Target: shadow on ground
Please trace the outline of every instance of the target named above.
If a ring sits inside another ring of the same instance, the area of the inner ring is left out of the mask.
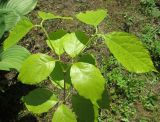
[[[35,88],[35,86],[31,86],[22,84],[19,82],[18,82],[14,84],[5,89],[5,91],[0,91],[0,122],[36,122],[37,120],[32,115],[28,115],[24,116],[21,118],[17,117],[19,116],[19,112],[23,110],[24,110],[24,106],[21,100],[21,97],[27,94],[27,93]]]

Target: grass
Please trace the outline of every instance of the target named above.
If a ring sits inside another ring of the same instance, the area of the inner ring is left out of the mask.
[[[155,0],[141,0],[141,4],[142,8],[141,9],[142,13],[146,14],[145,15],[154,17],[159,18],[160,16],[160,11],[156,5],[156,2],[158,2],[158,0],[157,1]]]
[[[111,102],[110,105],[110,109],[103,112],[102,117],[107,119],[104,121],[111,122],[117,122],[121,121],[126,122],[158,122],[160,119],[159,115],[160,111],[160,103],[159,105],[160,99],[160,76],[158,73],[154,73],[138,74],[130,73],[123,68],[111,54],[108,59],[104,57],[100,60],[103,65],[102,65],[101,69],[106,75],[106,79],[108,83],[108,87],[110,95]],[[159,55],[160,57],[160,41],[158,35],[159,37],[160,28],[156,26],[152,26],[151,24],[146,24],[146,25],[143,29],[142,27],[141,39],[150,52],[156,67],[160,67]],[[103,70],[106,69],[107,67],[107,70]]]
[[[160,85],[159,80],[160,82],[160,77],[159,73],[150,73],[140,74],[130,73],[126,71],[124,67],[120,65],[116,59],[110,54],[109,53],[109,57],[102,56],[105,51],[103,51],[103,46],[99,46],[102,50],[99,52],[97,52],[97,56],[99,60],[99,65],[101,69],[101,71],[104,75],[107,81],[110,97],[111,100],[110,105],[110,109],[106,110],[103,111],[99,119],[99,122],[121,122],[119,121],[126,122],[159,122],[160,118]],[[153,21],[143,24],[146,25],[139,29],[141,30],[140,31],[139,36],[141,40],[149,51],[156,67],[157,67],[158,70],[160,66],[160,26],[156,26],[158,24]],[[132,26],[134,24],[133,19],[133,17],[126,14],[124,17],[125,17],[125,22],[126,22],[128,26]],[[155,18],[149,15],[148,19],[151,20],[156,20]]]

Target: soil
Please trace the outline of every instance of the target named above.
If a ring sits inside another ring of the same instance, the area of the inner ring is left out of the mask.
[[[102,32],[107,33],[113,31],[125,31],[133,33],[139,36],[140,29],[148,22],[152,20],[156,27],[160,23],[153,19],[151,20],[145,15],[141,14],[140,7],[140,0],[39,0],[37,7],[27,16],[34,22],[32,23],[37,24],[40,22],[40,18],[38,18],[37,13],[39,11],[44,11],[54,13],[58,15],[66,16],[70,16],[74,17],[75,14],[82,11],[100,9],[100,8],[108,10],[108,16],[104,22],[100,25],[99,30]],[[0,88],[0,122],[35,122],[40,121],[45,122],[50,121],[50,115],[43,115],[36,118],[32,115],[26,112],[23,104],[20,99],[32,89],[36,88],[36,86],[31,86],[22,84],[16,80],[17,76],[16,72],[4,72],[0,71],[0,86],[2,86],[2,91]],[[55,56],[50,51],[50,50],[47,46],[45,41],[45,37],[42,31],[37,28],[28,33],[26,37],[19,43],[31,51],[29,52],[35,53],[40,52],[48,54]],[[48,32],[51,32],[60,29],[64,29],[70,32],[77,30],[81,30],[86,32],[88,34],[94,33],[94,29],[89,26],[87,26],[80,22],[76,20],[71,21],[67,20],[57,20],[45,22],[45,26]],[[125,16],[132,17],[133,19],[131,24],[128,24]],[[105,48],[102,53],[108,53]],[[43,118],[47,116],[48,120]]]

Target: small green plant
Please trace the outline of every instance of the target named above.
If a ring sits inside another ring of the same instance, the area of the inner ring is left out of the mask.
[[[125,13],[124,18],[125,18],[124,29],[125,32],[129,32],[130,30],[130,28],[133,24],[134,19],[131,15],[130,17],[127,13]]]
[[[31,85],[40,83],[48,78],[54,86],[59,88],[59,89],[63,90],[63,98],[57,98],[57,94],[45,88],[38,88],[32,91],[27,95],[22,98],[23,101],[28,110],[36,114],[40,114],[48,111],[55,106],[56,109],[51,122],[98,122],[99,109],[104,109],[108,108],[108,101],[109,103],[106,87],[106,83],[105,79],[98,68],[95,60],[92,55],[85,53],[85,49],[89,47],[93,43],[101,37],[104,41],[104,42],[108,47],[111,52],[116,58],[128,71],[138,73],[143,73],[153,71],[157,72],[152,62],[148,52],[143,46],[143,45],[136,36],[125,32],[113,32],[105,34],[99,32],[98,26],[107,16],[106,10],[100,10],[92,11],[81,12],[75,15],[78,20],[95,28],[95,33],[89,37],[83,32],[79,31],[69,33],[64,30],[59,30],[49,33],[46,30],[43,25],[46,20],[63,19],[71,20],[74,18],[68,17],[64,17],[55,15],[51,13],[41,12],[37,13],[42,20],[41,23],[37,25],[33,25],[28,19],[24,19],[19,22],[14,28],[7,39],[3,42],[3,50],[6,51],[11,48],[28,32],[34,27],[41,28],[44,32],[46,36],[46,42],[50,49],[58,56],[54,57],[54,58],[48,55],[40,53],[36,54],[30,54],[20,67],[18,78],[18,80],[25,84],[29,84]],[[72,110],[67,106],[67,102],[69,98],[71,98],[72,104]],[[125,87],[124,81],[118,83],[120,87]],[[61,56],[68,55],[66,60]],[[73,93],[68,89],[72,89],[76,92]],[[16,57],[16,59],[21,59],[21,55],[20,57]],[[18,30],[21,30],[21,33],[17,33]],[[15,55],[18,55],[17,51]]]
[[[160,16],[160,11],[156,5],[156,1],[154,0],[141,0],[141,6],[142,6],[141,10],[144,14],[159,18]]]
[[[153,25],[148,24],[145,26],[144,27],[142,31],[141,38],[142,41],[145,45],[151,54],[151,56],[154,61],[156,67],[159,67],[160,65],[159,59],[160,53],[160,44],[159,42],[160,40],[158,35],[160,34],[160,27],[153,26]]]
[[[0,0],[0,19],[1,17],[0,22],[0,39],[6,30],[7,31],[8,31],[14,27],[20,19],[24,17],[24,15],[28,14],[29,12],[33,10],[37,3],[37,0]]]

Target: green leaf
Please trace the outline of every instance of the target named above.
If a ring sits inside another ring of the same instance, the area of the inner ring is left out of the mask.
[[[19,71],[21,67],[23,62],[30,56],[30,54],[28,50],[20,46],[16,45],[17,46],[14,46],[10,48],[6,49],[8,50],[2,51],[2,53],[0,55],[0,70],[5,70],[9,71],[11,69],[15,69]]]
[[[73,110],[77,116],[77,121],[80,122],[98,122],[98,108],[92,104],[90,100],[86,99],[85,98],[78,95],[74,95],[73,97],[72,95],[72,104]]]
[[[86,54],[82,55],[79,59],[78,62],[83,62],[88,63],[94,65],[96,65],[96,61],[93,55],[91,54]]]
[[[0,47],[0,53],[4,52],[3,51],[3,47],[1,45]]]
[[[62,105],[59,106],[55,112],[53,118],[52,117],[52,122],[77,122],[75,115],[68,107],[62,104]]]
[[[0,15],[4,16],[5,22],[4,20],[5,24],[5,31],[7,31],[13,28],[20,19],[21,18],[18,13],[17,13],[12,9],[0,9]]]
[[[12,67],[13,66],[5,62],[1,61],[0,64],[0,70],[9,71],[10,71],[10,70]]]
[[[50,75],[54,68],[55,64],[55,62],[53,58],[47,55],[43,54],[34,54],[32,55],[24,62],[20,71],[20,73],[18,77],[18,78],[22,83],[27,84],[35,84],[41,82],[43,80],[44,80]]]
[[[18,22],[18,24],[14,27],[9,36],[4,42],[4,50],[5,50],[10,47],[14,45],[21,39],[32,29],[33,25],[28,19],[22,19],[22,20]]]
[[[37,3],[38,0],[9,0],[9,1],[6,6],[7,9],[12,9],[16,11],[18,13],[22,15],[25,15],[32,11],[35,7]]]
[[[90,11],[86,11],[85,13],[80,13],[76,15],[76,18],[83,22],[83,23],[91,25],[96,27],[97,26],[102,22],[107,15],[107,11],[106,10],[98,9],[100,10],[92,11],[94,10]]]
[[[53,32],[52,31],[49,35],[49,38],[52,40],[57,40],[63,37],[67,32],[64,30],[58,30]]]
[[[5,20],[4,16],[0,14],[0,19],[1,17],[0,22],[0,40],[3,35],[5,31]]]
[[[123,32],[112,32],[112,33],[105,35],[105,42],[108,47],[113,54],[122,65],[128,70],[132,72],[141,73],[152,71],[156,71],[156,70],[153,64],[148,51],[144,48],[142,43],[136,36]]]
[[[49,41],[48,39],[47,42],[48,46],[53,50],[55,50],[56,54],[61,55],[64,53],[63,44],[63,37],[67,32],[63,30],[58,30],[58,31],[50,33],[49,36],[51,40]]]
[[[54,14],[41,11],[38,12],[39,17],[40,17],[44,20],[57,19],[67,19],[72,20],[74,18],[70,17],[66,17],[58,16]]]
[[[6,5],[9,0],[0,0],[0,9],[3,9]]]
[[[71,81],[74,87],[78,92],[79,94],[87,99],[90,99],[94,104],[99,99],[101,99],[103,91],[104,91],[105,81],[105,80],[101,74],[101,73],[98,68],[97,69],[94,65],[86,63],[80,62],[78,63],[76,63],[72,65],[70,73],[71,79]]]
[[[20,21],[21,18],[20,17],[16,12],[12,11],[8,11],[6,15],[5,16],[5,23],[6,27],[5,25],[5,31],[7,31],[11,29],[16,25],[18,21]]]
[[[56,96],[50,91],[46,89],[40,88],[38,88],[32,91],[27,95],[23,97],[22,98],[23,101],[28,110],[36,114],[40,114],[46,112],[54,106],[58,101]]]
[[[63,38],[63,43],[64,49],[68,55],[70,55],[72,58],[78,55],[86,46],[85,44],[87,43],[89,39],[88,38],[83,32],[78,31],[74,33],[66,34]]]
[[[64,88],[64,76],[66,79],[66,83],[65,81],[66,85],[66,89],[69,89],[70,87],[71,82],[69,72],[70,74],[70,70],[68,68],[68,70],[64,72],[62,68],[63,66],[61,65],[64,65],[60,62],[56,62],[55,64],[55,68],[54,69],[50,75],[50,79],[51,81],[57,88],[62,89]]]

